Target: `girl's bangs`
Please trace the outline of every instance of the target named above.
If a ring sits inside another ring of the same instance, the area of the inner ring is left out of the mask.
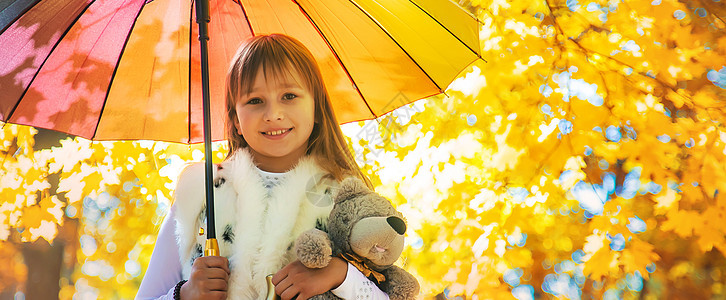
[[[262,72],[266,80],[279,80],[283,78],[295,78],[295,72],[303,82],[297,82],[306,88],[311,91],[313,86],[308,64],[305,59],[299,52],[287,50],[296,45],[283,45],[284,41],[273,39],[261,39],[256,41],[249,47],[248,52],[237,72],[239,72],[239,85],[235,95],[238,97],[251,93],[258,72]]]

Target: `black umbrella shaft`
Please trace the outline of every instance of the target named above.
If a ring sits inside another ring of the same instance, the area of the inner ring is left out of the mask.
[[[213,176],[212,152],[211,147],[210,101],[209,82],[208,51],[208,24],[210,20],[209,11],[209,0],[196,0],[196,10],[197,22],[199,26],[199,36],[201,55],[201,67],[203,100],[203,122],[205,153],[205,179],[207,216],[207,239],[216,239],[215,223],[214,218],[214,201],[213,184],[212,180]]]

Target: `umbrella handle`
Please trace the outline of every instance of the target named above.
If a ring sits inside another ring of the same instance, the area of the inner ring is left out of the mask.
[[[204,256],[219,256],[219,252],[218,243],[216,239],[217,238],[210,238],[206,240],[205,250],[204,254],[206,255]]]
[[[278,300],[282,299],[275,293],[275,286],[272,282],[272,279],[273,275],[268,275],[266,276],[267,288],[267,295],[265,299],[268,300]]]

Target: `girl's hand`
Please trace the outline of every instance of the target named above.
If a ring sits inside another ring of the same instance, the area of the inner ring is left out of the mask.
[[[319,269],[311,269],[306,267],[298,260],[287,265],[273,276],[272,281],[275,286],[275,293],[280,296],[282,300],[289,300],[295,298],[299,300],[308,299],[316,295],[322,294],[332,289],[336,288],[345,280],[347,273],[347,262],[337,257],[333,257],[327,266]]]
[[[223,300],[227,298],[228,281],[230,272],[228,265],[228,261],[226,257],[218,256],[204,256],[196,259],[193,264],[189,280],[182,285],[180,292],[180,298],[184,300],[209,299],[218,299]]]

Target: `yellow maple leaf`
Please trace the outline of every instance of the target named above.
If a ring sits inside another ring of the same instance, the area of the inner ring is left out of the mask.
[[[724,237],[724,233],[721,229],[710,226],[701,226],[696,232],[699,237],[697,241],[699,247],[701,251],[706,252],[710,251],[715,245],[719,249],[726,249],[726,241]]]
[[[648,279],[649,273],[646,269],[646,266],[660,259],[660,256],[654,252],[654,245],[636,238],[632,240],[622,252],[622,256],[620,263],[623,267],[625,272],[629,274],[638,270],[643,278]]]
[[[656,213],[661,214],[667,211],[669,212],[673,210],[673,209],[677,210],[678,208],[677,204],[681,197],[677,192],[667,187],[664,192],[662,192],[656,196],[653,197],[656,203],[655,207]]]
[[[690,237],[693,233],[694,228],[699,228],[703,226],[703,222],[698,213],[693,211],[681,210],[674,209],[667,212],[667,219],[662,223],[661,230],[665,231],[672,230],[681,237],[684,238]]]
[[[40,226],[43,219],[43,212],[38,205],[34,205],[25,208],[23,212],[21,220],[23,224],[26,228],[36,228]]]
[[[589,258],[586,263],[583,270],[584,274],[590,276],[591,279],[595,280],[599,280],[603,277],[607,276],[618,268],[618,260],[620,253],[613,251],[606,247],[602,247]]]

